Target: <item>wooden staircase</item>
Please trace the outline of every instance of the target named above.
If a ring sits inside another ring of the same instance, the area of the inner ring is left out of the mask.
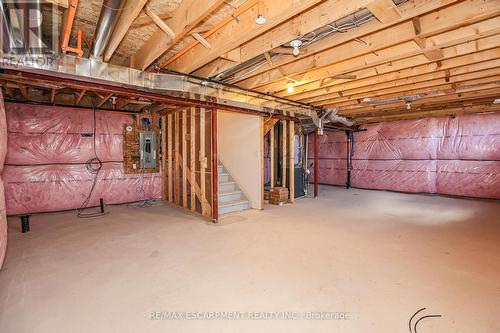
[[[250,208],[250,204],[248,200],[243,193],[238,185],[219,161],[218,167],[219,195],[219,214],[221,215],[234,212],[241,211],[245,210]]]

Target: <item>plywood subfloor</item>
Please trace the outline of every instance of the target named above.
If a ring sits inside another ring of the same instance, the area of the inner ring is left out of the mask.
[[[219,225],[214,225],[177,208],[160,206],[144,209],[116,206],[110,208],[111,214],[102,219],[78,220],[73,212],[33,216],[30,234],[20,234],[17,218],[9,221],[9,248],[4,268],[0,273],[0,332],[7,332],[373,332],[408,332],[408,319],[417,310],[426,306],[426,314],[441,314],[443,318],[422,320],[418,332],[500,332],[500,203],[384,192],[321,187],[321,198],[300,200],[293,206],[266,206],[266,211],[249,211],[225,217]],[[150,320],[152,311],[180,311],[297,312],[299,316],[308,311],[349,312],[350,320]]]

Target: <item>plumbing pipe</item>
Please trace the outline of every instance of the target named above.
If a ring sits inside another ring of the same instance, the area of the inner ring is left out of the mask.
[[[65,53],[68,47],[71,33],[74,20],[79,0],[71,0],[69,6],[64,15],[65,19],[65,25],[63,35],[61,41],[61,48],[64,53]]]

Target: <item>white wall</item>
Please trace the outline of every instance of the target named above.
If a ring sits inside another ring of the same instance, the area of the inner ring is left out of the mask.
[[[219,111],[218,116],[218,152],[220,160],[231,175],[238,184],[250,202],[251,207],[257,209],[263,209],[262,196],[263,191],[262,184],[263,171],[262,164],[262,145],[261,130],[262,122],[260,116],[242,114],[238,113]]]

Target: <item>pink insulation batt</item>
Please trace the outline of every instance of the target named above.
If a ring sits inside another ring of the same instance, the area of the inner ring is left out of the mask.
[[[347,148],[346,146],[347,138],[345,133],[341,131],[324,131],[324,135],[318,137],[319,141],[319,181],[321,184],[338,185],[345,186],[347,173],[346,162],[346,156]],[[314,139],[311,134],[308,139],[308,166],[311,172],[309,179],[310,183],[314,178],[314,169],[313,165],[314,161]]]
[[[389,190],[418,193],[420,192],[473,197],[500,199],[500,114],[484,114],[458,116],[454,118],[448,117],[378,123],[364,126],[367,130],[355,133],[355,142],[353,158],[352,187]],[[346,136],[344,132],[326,132],[320,139],[319,181],[326,184],[345,185]],[[312,135],[309,147],[309,162],[313,161]]]
[[[93,133],[93,114],[91,110],[71,108],[6,103],[8,136],[7,153],[3,174],[7,211],[8,215],[55,211],[79,208],[89,193],[94,177],[85,169],[85,162],[93,156],[93,137],[83,137],[82,133]],[[97,111],[96,124],[96,151],[103,164],[95,190],[88,206],[97,205],[100,197],[107,204],[116,204],[161,197],[161,174],[124,174],[122,165],[123,157],[123,125],[132,122],[131,116],[115,113]]]
[[[6,210],[3,179],[4,166],[4,162],[7,150],[7,129],[5,111],[5,107],[3,101],[2,91],[0,89],[0,268],[1,268],[5,257],[7,245],[7,227]]]

